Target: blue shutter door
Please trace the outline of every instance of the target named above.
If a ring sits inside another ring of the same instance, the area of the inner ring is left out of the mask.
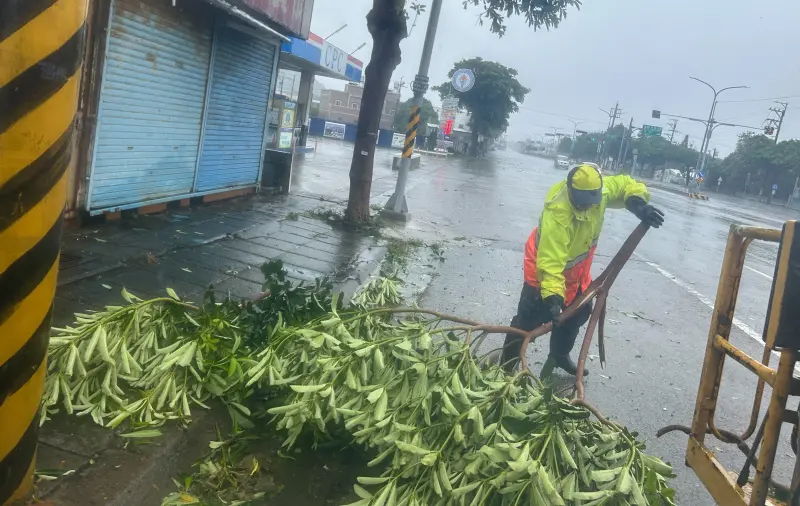
[[[191,193],[196,169],[211,49],[211,21],[204,22],[185,10],[172,7],[168,0],[113,0],[90,183],[89,204],[91,210],[110,209]]]
[[[276,46],[264,40],[220,24],[215,35],[210,87],[195,192],[257,184],[263,148],[263,143]]]

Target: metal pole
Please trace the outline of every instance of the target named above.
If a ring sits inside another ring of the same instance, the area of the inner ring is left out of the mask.
[[[408,211],[405,195],[405,191],[413,148],[420,119],[420,112],[423,101],[424,95],[428,87],[428,72],[442,4],[442,0],[432,0],[430,17],[427,28],[419,70],[412,87],[414,94],[405,140],[395,191],[387,203],[385,209],[406,215]]]
[[[629,128],[627,134],[623,131],[623,135],[621,140],[617,158],[615,165],[615,171],[619,171],[619,169],[622,159],[621,160],[622,154],[623,146],[626,142],[627,135],[630,135],[632,132],[632,128],[633,118],[631,118]],[[626,152],[627,154],[627,149]]]
[[[50,316],[56,284],[69,165],[71,160],[73,129],[80,84],[83,38],[88,0],[54,2],[0,1],[0,127],[0,300],[0,454],[0,505],[24,502],[32,490],[38,434],[40,401],[46,374],[46,356],[49,340]]]

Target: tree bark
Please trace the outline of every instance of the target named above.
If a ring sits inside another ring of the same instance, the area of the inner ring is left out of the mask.
[[[373,6],[367,17],[367,25],[374,41],[370,61],[365,70],[366,79],[363,92],[350,171],[350,190],[345,219],[352,222],[363,222],[369,219],[370,194],[373,172],[374,155],[385,98],[393,72],[401,60],[400,42],[406,35],[405,0],[373,0]]]

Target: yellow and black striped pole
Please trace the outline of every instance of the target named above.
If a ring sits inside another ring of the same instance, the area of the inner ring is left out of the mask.
[[[88,0],[0,0],[0,505],[9,505],[22,500],[31,492],[37,444],[38,413],[45,375],[51,309],[56,283],[68,168],[71,160],[73,126],[79,90],[83,37]]]
[[[405,137],[404,147],[402,155],[403,158],[411,158],[413,153],[414,146],[420,119],[421,107],[414,105],[412,105]]]
[[[395,191],[386,204],[384,209],[390,217],[408,219],[408,209],[405,194],[406,185],[415,141],[420,120],[420,113],[425,93],[428,88],[428,72],[440,14],[443,0],[432,0],[430,10],[429,18],[419,70],[412,85],[414,94],[402,155],[400,160],[398,176]]]

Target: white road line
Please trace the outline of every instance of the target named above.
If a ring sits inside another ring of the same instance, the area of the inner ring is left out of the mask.
[[[760,271],[750,267],[746,265],[744,265],[745,268],[762,276],[770,280],[773,280],[773,277],[764,273]]]
[[[713,311],[714,306],[714,302],[710,299],[702,294],[689,284],[676,276],[665,270],[656,263],[648,260],[636,253],[633,254],[638,257],[648,265],[652,267],[667,278],[686,290],[694,296]],[[763,346],[764,343],[761,334],[756,331],[738,318],[734,317],[733,324],[743,332]],[[773,352],[776,356],[780,356],[777,353]]]

